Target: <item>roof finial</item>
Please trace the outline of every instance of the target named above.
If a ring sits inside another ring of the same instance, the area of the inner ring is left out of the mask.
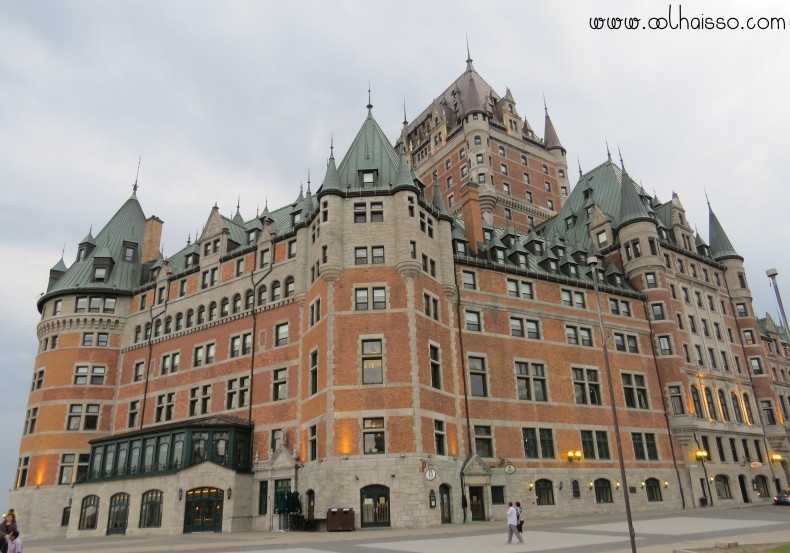
[[[237,213],[240,212],[240,194],[237,198]]]
[[[606,150],[607,154],[608,161],[612,162],[611,154],[608,143],[608,139],[605,137]]]
[[[368,83],[368,102],[367,109],[370,111],[372,108],[373,107],[371,101],[371,93],[370,80]]]
[[[65,255],[65,245],[66,245],[64,241],[64,246],[63,244],[61,259],[63,259]]]
[[[625,169],[622,155],[620,149],[619,145],[618,144],[617,148],[621,166],[621,168],[624,172],[625,170]]]
[[[191,243],[191,233],[190,234],[189,232],[187,241],[187,245],[188,247]]]
[[[473,71],[474,69],[472,63],[473,61],[471,57],[469,43],[468,34],[466,34],[467,59],[466,61],[467,65],[467,71]]]
[[[406,102],[404,97],[403,104],[403,113],[404,117],[403,121],[403,125],[405,128],[408,124],[406,112]]]
[[[138,159],[138,165],[137,172],[135,180],[133,187],[133,192],[135,195],[138,188],[138,183],[139,173],[141,161],[141,154]]]
[[[310,182],[311,184],[310,177],[310,169],[308,168],[307,178],[308,190],[310,189]]]
[[[708,206],[710,212],[711,208],[710,202],[708,197],[706,188],[703,188],[706,199],[706,202]]]
[[[580,179],[583,175],[582,170],[580,163],[579,157],[577,154],[577,161],[579,173]]]
[[[543,92],[543,96],[544,110],[546,114],[548,114],[547,107],[546,99],[545,94],[545,92]]]

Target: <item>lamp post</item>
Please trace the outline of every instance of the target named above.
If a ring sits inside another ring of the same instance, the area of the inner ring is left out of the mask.
[[[614,389],[606,338],[604,330],[602,311],[598,281],[598,258],[590,255],[587,259],[587,264],[591,267],[598,313],[599,328],[601,337],[605,368],[608,385],[617,452],[622,483],[622,487],[629,535],[632,553],[637,553],[629,495],[627,478],[625,469],[618,417],[614,399]]]

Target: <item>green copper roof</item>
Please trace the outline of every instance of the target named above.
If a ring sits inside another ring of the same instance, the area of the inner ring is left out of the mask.
[[[130,291],[139,285],[141,270],[140,257],[146,218],[134,193],[95,237],[96,248],[88,252],[84,259],[75,261],[56,282],[51,285],[47,293],[39,303],[45,298],[57,293],[74,291],[78,289],[94,290],[113,289],[121,291]],[[104,262],[111,259],[111,266],[104,282],[93,281],[94,270],[94,261],[100,259]],[[137,248],[137,255],[133,261],[124,261],[124,242],[135,244]],[[80,246],[90,245],[87,236]]]
[[[743,261],[743,258],[735,250],[714,213],[709,205],[709,221],[710,249],[712,257],[718,261],[729,259],[738,259]]]
[[[652,221],[646,206],[643,202],[636,185],[630,177],[624,167],[621,176],[622,184],[620,198],[619,223],[619,228],[627,224],[643,220]]]
[[[358,176],[360,171],[371,170],[378,171],[378,187],[389,187],[390,183],[396,183],[398,174],[399,164],[398,156],[387,138],[373,117],[370,109],[367,117],[338,168],[338,178],[341,189],[352,188],[358,188]]]

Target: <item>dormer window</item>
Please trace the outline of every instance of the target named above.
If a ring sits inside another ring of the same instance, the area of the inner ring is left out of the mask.
[[[158,267],[153,267],[150,272],[151,280],[156,280],[158,276],[160,268]]]
[[[375,171],[361,171],[361,188],[373,188],[375,180]]]
[[[566,227],[568,229],[572,229],[575,224],[576,217],[574,216],[570,216],[565,219]]]
[[[248,244],[256,243],[257,239],[257,231],[253,230],[248,232],[247,236],[247,240]]]
[[[568,270],[568,274],[573,277],[576,277],[578,274],[576,265],[572,264],[567,265]]]
[[[129,242],[124,242],[123,247],[124,257],[124,261],[128,262],[132,262],[136,261],[137,255],[137,244]]]
[[[557,262],[553,260],[549,260],[549,268],[552,272],[556,272],[557,270]]]
[[[85,259],[87,254],[87,246],[80,246],[78,250],[77,259],[75,260],[80,261],[81,261]]]
[[[301,213],[297,212],[292,215],[292,226],[294,226],[300,222],[301,220]]]
[[[107,277],[107,266],[101,266],[99,267],[94,267],[93,281],[98,282],[105,282]]]
[[[557,247],[556,248],[556,253],[558,257],[563,257],[565,252],[564,247],[559,246]]]
[[[485,242],[486,241],[490,241],[492,238],[492,232],[489,230],[484,230],[484,234],[483,232]]]
[[[495,252],[495,256],[496,262],[500,264],[504,264],[505,262],[505,253],[504,251],[500,249],[496,249]]]
[[[518,264],[519,268],[524,269],[528,268],[527,267],[527,255],[523,253],[518,253],[517,256]]]
[[[542,243],[538,242],[535,242],[533,246],[534,250],[534,253],[538,255],[542,255],[543,253],[543,247]]]

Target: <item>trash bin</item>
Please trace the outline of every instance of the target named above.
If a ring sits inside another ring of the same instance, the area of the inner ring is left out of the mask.
[[[332,508],[327,511],[326,524],[326,529],[328,532],[335,531],[353,531],[355,524],[354,510],[351,508]]]
[[[699,501],[701,507],[706,507],[708,504],[708,498],[706,497],[701,497],[700,496]]]

